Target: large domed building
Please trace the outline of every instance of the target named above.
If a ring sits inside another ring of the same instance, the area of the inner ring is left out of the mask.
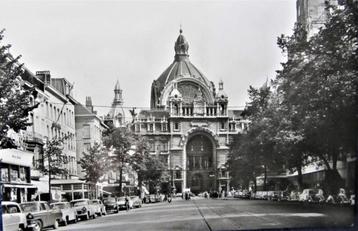
[[[166,70],[152,83],[151,92],[151,109],[141,111],[137,116],[134,122],[135,132],[147,137],[150,141],[152,154],[157,154],[166,165],[171,176],[167,181],[175,188],[176,192],[181,192],[187,188],[196,193],[213,190],[228,190],[230,181],[229,174],[224,167],[228,156],[230,136],[238,133],[246,129],[247,123],[241,116],[241,110],[228,110],[229,99],[224,90],[223,81],[220,81],[218,91],[216,91],[214,83],[208,80],[203,73],[190,62],[188,53],[189,45],[181,30],[174,47],[175,53],[174,60]]]

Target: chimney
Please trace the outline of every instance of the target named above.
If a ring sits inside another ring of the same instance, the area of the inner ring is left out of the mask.
[[[88,110],[92,113],[94,113],[93,109],[92,100],[90,96],[86,96],[86,101],[85,105]]]

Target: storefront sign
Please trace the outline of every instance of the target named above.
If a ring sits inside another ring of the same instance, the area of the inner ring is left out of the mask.
[[[5,163],[15,165],[30,167],[32,166],[33,153],[27,151],[23,151],[15,149],[0,149],[0,158],[3,163]]]

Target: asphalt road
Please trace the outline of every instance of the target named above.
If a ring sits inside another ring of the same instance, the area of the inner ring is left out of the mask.
[[[165,231],[172,230],[226,230],[280,228],[309,228],[328,227],[353,228],[354,212],[352,207],[344,207],[310,204],[304,204],[293,202],[283,202],[240,200],[227,200],[205,199],[198,198],[188,201],[180,199],[173,200],[171,204],[165,202],[153,204],[144,204],[142,208],[132,210],[128,212],[122,211],[117,214],[113,214],[87,221],[83,221],[63,227],[58,230],[84,230],[88,231],[95,230],[138,230],[142,231],[147,230],[161,230]]]

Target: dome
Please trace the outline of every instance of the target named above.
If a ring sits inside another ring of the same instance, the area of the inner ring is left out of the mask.
[[[207,97],[213,97],[214,93],[213,92],[213,84],[190,62],[188,53],[189,45],[182,32],[180,29],[180,34],[177,39],[174,46],[175,54],[174,60],[172,64],[161,74],[157,80],[153,81],[152,88],[152,93],[151,106],[154,107],[158,106],[160,99],[163,95],[163,92],[166,86],[173,84],[173,81],[176,81],[180,85],[179,82],[184,81],[190,81],[195,82],[203,88],[206,89],[207,95],[212,95]],[[183,98],[186,95],[182,94]],[[178,87],[180,92],[180,86]],[[198,88],[198,86],[195,87]]]

